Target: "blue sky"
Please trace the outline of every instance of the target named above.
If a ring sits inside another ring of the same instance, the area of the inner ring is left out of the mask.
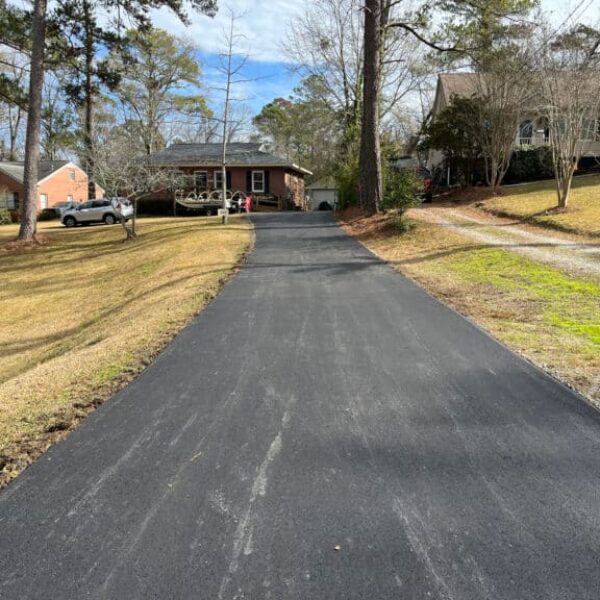
[[[229,21],[230,10],[240,16],[237,29],[244,35],[239,44],[240,49],[251,57],[246,66],[245,73],[246,78],[255,80],[238,87],[238,94],[243,97],[252,111],[258,112],[262,106],[278,96],[288,97],[298,82],[298,77],[293,71],[293,65],[288,64],[280,47],[286,36],[288,23],[314,0],[219,0],[220,11],[214,19],[194,13],[190,27],[184,26],[166,10],[156,11],[154,18],[155,24],[171,32],[187,36],[200,47],[200,57],[204,64],[204,79],[209,89],[219,77],[212,67],[216,59],[216,54],[223,46],[223,32]],[[551,13],[554,21],[559,24],[575,7],[582,6],[575,16],[591,24],[600,21],[599,0],[565,0],[542,0],[543,9]]]

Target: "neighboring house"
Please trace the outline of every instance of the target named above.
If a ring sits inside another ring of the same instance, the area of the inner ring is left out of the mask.
[[[227,147],[226,167],[227,189],[233,192],[240,191],[251,194],[262,204],[283,210],[303,207],[305,192],[304,178],[311,172],[269,151],[268,146],[258,143],[230,143]],[[207,191],[220,190],[222,186],[221,144],[176,143],[163,150],[150,155],[148,160],[153,167],[177,169],[182,172],[180,187],[186,191],[200,193]],[[160,195],[156,194],[154,199],[158,200]]]
[[[338,198],[337,186],[333,178],[327,178],[313,183],[307,187],[307,194],[310,199],[310,208],[313,210],[318,210],[321,203],[324,202],[328,203],[331,208],[336,209]]]
[[[449,105],[453,97],[471,98],[480,95],[480,91],[485,85],[485,75],[474,73],[448,73],[438,75],[437,87],[431,114],[433,120]],[[540,116],[541,110],[536,110],[535,101],[536,94],[532,94],[531,106],[523,115],[519,122],[515,124],[515,148],[526,146],[550,146],[550,133],[547,121],[544,117]],[[586,133],[581,141],[584,157],[595,157],[600,156],[599,120],[593,120],[586,129]],[[441,151],[433,151],[429,158],[429,164],[434,166],[443,162],[444,157]]]
[[[85,172],[71,161],[40,161],[38,171],[37,198],[37,207],[39,211],[65,201],[83,201],[88,200],[88,178]],[[20,202],[24,195],[24,163],[19,161],[0,161],[0,208],[5,208],[12,212],[13,219],[17,218]],[[96,198],[103,197],[104,192],[101,187],[97,186]]]

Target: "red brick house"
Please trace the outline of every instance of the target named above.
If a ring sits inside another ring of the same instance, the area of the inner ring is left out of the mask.
[[[39,211],[65,201],[83,201],[88,200],[88,178],[85,172],[71,161],[45,161],[39,162],[38,177],[37,200]],[[5,208],[9,210],[16,221],[18,215],[19,203],[24,194],[24,163],[19,161],[6,162],[0,160],[0,208]],[[96,185],[96,197],[101,198],[104,194],[104,190]]]
[[[262,204],[283,210],[304,207],[305,195],[304,178],[311,172],[269,151],[266,145],[258,143],[232,143],[228,145],[226,164],[227,188],[233,192],[240,191],[252,194],[255,199]],[[182,172],[182,185],[191,191],[200,192],[221,189],[222,183],[221,158],[222,144],[208,144],[182,143],[173,145],[149,156],[149,160],[152,166],[163,168],[173,168]]]

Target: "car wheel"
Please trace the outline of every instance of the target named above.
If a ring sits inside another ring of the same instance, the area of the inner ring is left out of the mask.
[[[116,223],[116,219],[114,215],[110,214],[106,214],[103,219],[103,220],[106,225],[112,225]]]
[[[71,216],[69,216],[64,218],[63,223],[65,226],[69,228],[74,227],[78,224],[75,218]]]

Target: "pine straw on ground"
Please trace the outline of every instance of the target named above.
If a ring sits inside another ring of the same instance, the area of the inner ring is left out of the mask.
[[[600,405],[600,287],[597,282],[562,272],[555,268],[503,249],[479,242],[424,218],[427,208],[409,211],[414,226],[405,232],[398,232],[384,215],[366,218],[355,212],[338,215],[339,222],[349,234],[354,236],[380,257],[417,282],[439,299],[474,321],[510,347],[550,373],[558,377]]]
[[[3,284],[0,290],[0,487],[8,482],[50,446],[75,427],[83,418],[139,374],[171,339],[214,297],[248,250],[253,239],[251,225],[244,218],[232,218],[225,227],[215,218],[156,218],[138,220],[138,240],[123,245],[124,232],[120,227],[95,226],[68,230],[52,222],[39,224],[46,244],[19,245],[11,243],[16,234],[16,226],[0,227],[0,268]]]

